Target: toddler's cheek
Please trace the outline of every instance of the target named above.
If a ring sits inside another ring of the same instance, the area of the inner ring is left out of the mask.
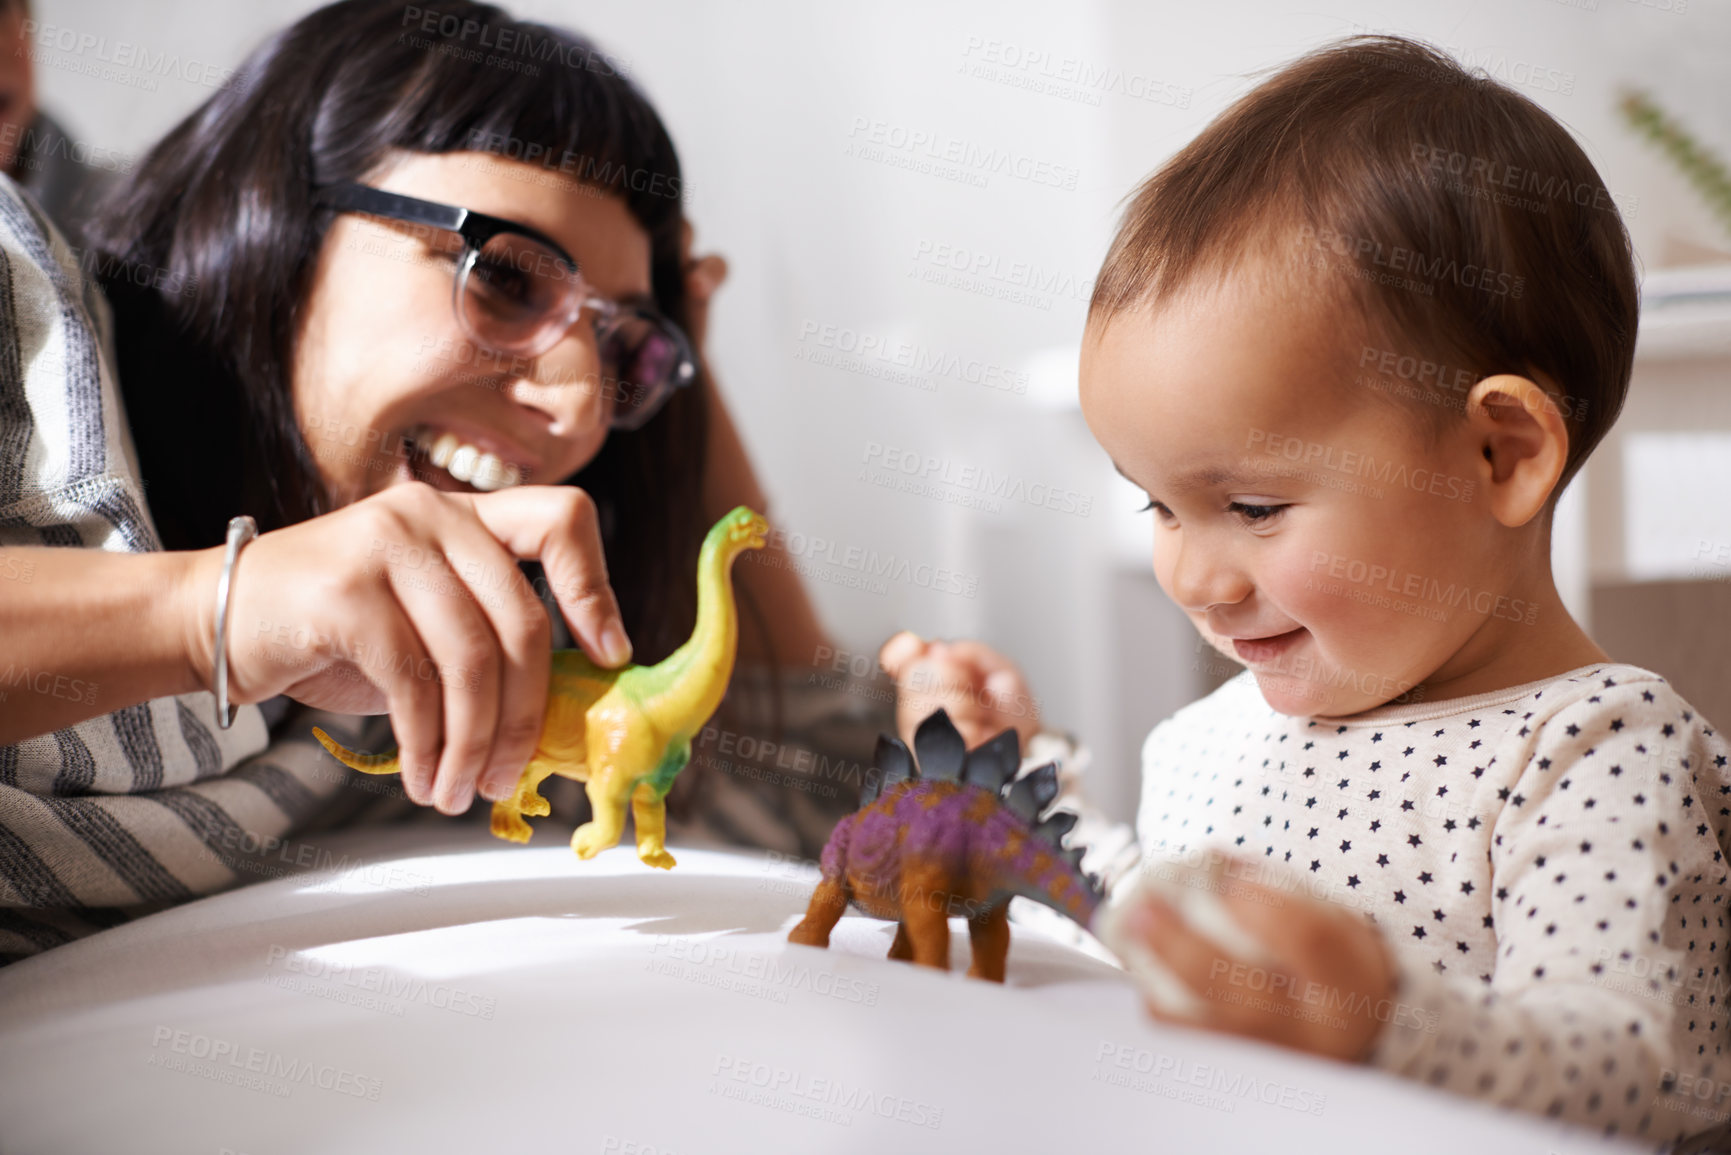
[[[1358,604],[1345,594],[1350,584],[1330,578],[1326,560],[1313,564],[1310,554],[1301,558],[1295,557],[1262,575],[1262,580],[1270,597],[1285,613],[1320,639],[1351,622]]]
[[[1313,569],[1308,558],[1270,574],[1270,595],[1284,612],[1310,633],[1305,653],[1309,660],[1327,669],[1350,669],[1367,672],[1380,668],[1383,654],[1400,651],[1401,643],[1397,640],[1411,623],[1374,605],[1374,590],[1344,578],[1331,576],[1326,564]]]

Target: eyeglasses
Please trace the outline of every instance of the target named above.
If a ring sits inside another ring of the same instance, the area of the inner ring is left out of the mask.
[[[696,365],[688,340],[676,325],[646,305],[619,302],[596,294],[580,272],[577,262],[554,240],[530,226],[463,208],[396,194],[355,182],[318,187],[315,202],[341,212],[359,213],[455,232],[464,245],[456,264],[453,303],[458,325],[471,340],[494,352],[533,358],[553,347],[588,308],[592,310],[601,362],[601,390],[611,403],[613,428],[638,429],[679,389],[696,380]]]

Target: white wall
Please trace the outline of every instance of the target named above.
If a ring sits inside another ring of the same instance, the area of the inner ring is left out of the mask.
[[[822,579],[810,583],[829,625],[846,644],[869,650],[895,628],[983,636],[1024,662],[1053,722],[1082,731],[1102,752],[1103,797],[1120,813],[1129,813],[1137,719],[1112,705],[1122,639],[1114,628],[1109,569],[1139,555],[1148,526],[1067,403],[1087,289],[1108,241],[1116,206],[1136,182],[1265,70],[1333,37],[1367,29],[1403,31],[1450,46],[1507,80],[1540,79],[1523,89],[1577,132],[1618,200],[1637,202],[1629,224],[1644,260],[1660,264],[1683,243],[1731,245],[1674,173],[1619,126],[1612,107],[1619,85],[1646,86],[1725,156],[1731,151],[1731,5],[1721,0],[1370,0],[1005,3],[577,3],[540,0],[514,5],[520,13],[580,27],[628,64],[668,120],[695,190],[689,207],[704,246],[726,253],[734,272],[712,320],[712,354],[784,527],[835,543],[834,553],[810,558]],[[37,0],[38,21],[231,68],[265,31],[313,7],[304,2]],[[172,76],[150,91],[72,72],[85,54],[45,51],[44,101],[90,142],[136,152],[209,93]],[[1092,503],[1087,517],[1005,501],[997,511],[964,508],[953,485],[936,499],[862,482],[861,468],[897,450],[1066,490]],[[1068,189],[994,172],[982,188],[853,154],[877,123],[955,148],[1008,150],[1076,177]],[[812,362],[827,326],[962,364],[957,374],[929,373],[932,391]],[[892,579],[881,592],[847,588],[849,547],[978,576],[977,596],[957,596]],[[1055,286],[1021,301],[990,296],[1005,280],[931,284],[939,245],[982,259],[1005,276],[1025,262]],[[1039,52],[1052,69],[1122,70],[1120,91],[1071,83],[1061,94],[1029,89],[1041,70],[1009,65]],[[1025,396],[963,380],[969,361],[1035,377]],[[1152,717],[1180,704],[1182,674],[1146,690]]]

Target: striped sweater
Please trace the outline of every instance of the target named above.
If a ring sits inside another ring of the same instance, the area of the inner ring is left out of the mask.
[[[312,711],[273,709],[284,721],[273,740],[260,707],[241,707],[231,730],[218,729],[213,695],[196,693],[150,700],[0,749],[0,962],[8,962],[119,921],[257,876],[263,863],[281,859],[281,840],[338,796],[348,774],[325,759],[307,732],[315,722],[354,734],[356,722]],[[29,197],[0,176],[0,546],[47,546],[138,552],[160,549],[113,372],[107,305],[68,246]],[[18,662],[0,637],[0,692],[14,709],[42,693],[82,693],[68,678]],[[1,597],[31,576],[15,564],[0,573]]]

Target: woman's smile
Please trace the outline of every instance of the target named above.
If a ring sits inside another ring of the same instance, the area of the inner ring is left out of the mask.
[[[487,433],[436,424],[423,424],[412,429],[400,439],[407,450],[399,472],[400,478],[424,481],[447,492],[488,492],[520,485],[537,472],[535,457],[529,453]]]

